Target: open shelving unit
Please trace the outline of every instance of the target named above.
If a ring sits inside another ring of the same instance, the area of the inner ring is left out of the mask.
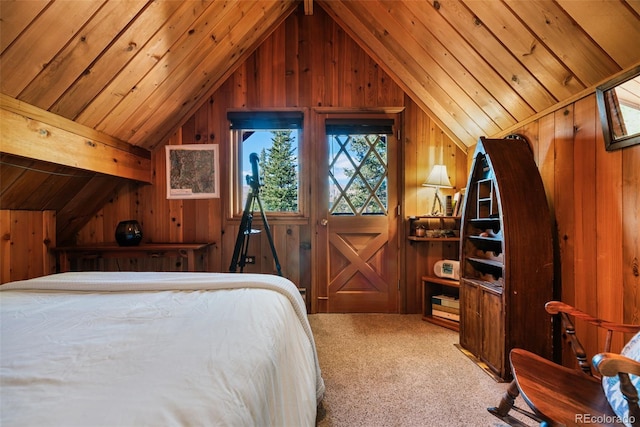
[[[455,255],[452,259],[457,260],[459,255],[459,245],[460,239],[459,235],[461,216],[438,216],[424,215],[422,216],[412,216],[408,218],[408,239],[411,244],[418,242],[429,242],[433,244],[441,243],[455,245]],[[421,276],[421,311],[423,320],[457,331],[459,330],[459,321],[432,315],[432,298],[442,294],[459,300],[459,281],[440,277],[434,275],[433,263],[428,263],[427,268],[428,274]],[[424,227],[425,236],[416,236],[417,227]]]

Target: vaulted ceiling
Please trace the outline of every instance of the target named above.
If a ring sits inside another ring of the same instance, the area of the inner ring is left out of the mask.
[[[0,87],[4,97],[42,109],[120,141],[150,150],[172,133],[302,1],[282,0],[148,1],[144,0],[108,1],[31,0],[27,1],[2,1],[0,7]],[[304,0],[305,11],[320,7],[333,17],[455,141],[464,146],[472,146],[480,135],[494,135],[563,101],[577,97],[618,72],[640,62],[640,0],[407,0]]]

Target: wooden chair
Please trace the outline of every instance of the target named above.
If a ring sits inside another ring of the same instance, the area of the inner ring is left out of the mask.
[[[527,425],[509,413],[512,409],[530,418],[544,426],[611,425],[623,425],[611,407],[604,391],[601,378],[594,376],[584,350],[576,336],[573,321],[578,319],[606,330],[606,338],[603,352],[593,357],[593,367],[602,375],[608,377],[619,376],[620,388],[629,408],[628,423],[635,427],[640,425],[640,408],[638,404],[638,392],[630,381],[629,374],[640,376],[640,362],[618,354],[610,353],[611,342],[613,333],[630,333],[637,334],[640,330],[640,325],[618,324],[605,321],[591,316],[569,305],[556,301],[551,301],[544,306],[551,315],[559,315],[564,336],[568,341],[577,359],[578,368],[571,368],[559,365],[530,352],[520,349],[513,349],[510,353],[510,359],[513,379],[497,407],[488,408],[488,411],[511,426],[521,427]],[[514,403],[519,394],[531,409],[530,411],[515,406]]]

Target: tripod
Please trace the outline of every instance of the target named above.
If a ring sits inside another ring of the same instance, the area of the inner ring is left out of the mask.
[[[247,261],[247,255],[249,244],[249,239],[252,234],[257,234],[261,230],[255,230],[251,228],[256,202],[260,211],[265,230],[276,267],[278,275],[282,276],[281,267],[277,255],[270,229],[259,196],[261,184],[259,180],[258,165],[258,155],[252,152],[250,156],[250,161],[252,165],[252,175],[246,175],[247,183],[251,188],[246,201],[236,240],[234,251],[229,271],[235,273],[238,266],[242,274]]]

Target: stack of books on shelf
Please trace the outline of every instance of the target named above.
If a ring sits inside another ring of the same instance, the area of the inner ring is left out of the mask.
[[[459,322],[460,318],[460,310],[459,299],[455,297],[448,295],[436,295],[432,297],[432,316],[454,321]]]

